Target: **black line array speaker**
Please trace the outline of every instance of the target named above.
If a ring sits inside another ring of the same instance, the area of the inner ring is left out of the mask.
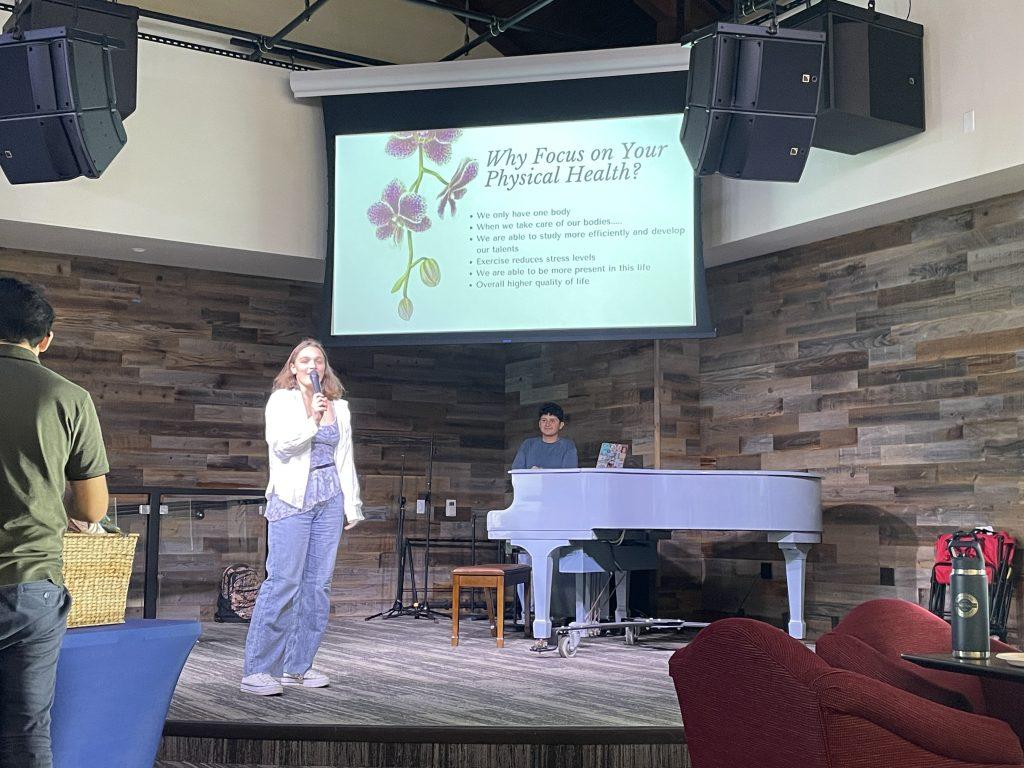
[[[824,51],[825,33],[778,29],[775,34],[764,27],[719,23],[693,34],[685,108],[680,140],[697,175],[720,174],[741,179],[798,181],[803,171],[814,132]]]
[[[12,184],[68,180],[80,176],[98,178],[124,145],[127,138],[117,109],[109,40],[82,32],[55,28],[0,36],[0,167]]]
[[[923,25],[833,0],[822,1],[782,22],[785,27],[825,32],[827,52],[813,146],[854,155],[925,131],[923,67]]]
[[[21,0],[3,26],[3,33],[65,27],[111,38],[122,44],[111,52],[119,113],[124,120],[135,111],[137,86],[138,8],[107,0]]]

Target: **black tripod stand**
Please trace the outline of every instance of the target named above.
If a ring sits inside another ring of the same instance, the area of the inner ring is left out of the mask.
[[[431,499],[432,467],[434,451],[434,439],[431,435],[429,446],[427,473],[427,489],[423,499],[427,518],[427,527],[424,560],[424,601],[419,601],[416,583],[415,566],[411,542],[404,537],[406,498],[404,494],[405,452],[403,448],[398,501],[398,519],[395,542],[396,570],[396,592],[393,604],[389,609],[366,617],[366,621],[376,618],[390,619],[401,616],[411,616],[415,618],[428,618],[436,622],[438,617],[450,618],[449,616],[431,609],[428,603],[430,539],[432,512]],[[412,594],[412,604],[408,606],[404,604],[406,566],[407,560]]]
[[[432,521],[433,513],[431,489],[432,485],[432,473],[435,444],[431,435],[428,457],[426,490],[423,500],[425,505],[426,521],[426,529],[423,570],[423,600],[419,601],[415,577],[415,563],[412,553],[411,541],[407,540],[406,544],[410,565],[413,604],[411,609],[406,609],[406,615],[411,615],[415,618],[428,618],[437,623],[438,617],[451,618],[448,614],[433,610],[429,605],[429,565]]]
[[[381,617],[386,619],[397,616],[406,615],[414,609],[405,607],[403,603],[405,578],[406,548],[404,533],[406,498],[404,494],[404,479],[406,463],[406,453],[403,447],[401,458],[400,481],[398,497],[398,511],[394,553],[395,551],[397,573],[396,578],[396,592],[393,605],[387,610],[365,617],[366,621]]]

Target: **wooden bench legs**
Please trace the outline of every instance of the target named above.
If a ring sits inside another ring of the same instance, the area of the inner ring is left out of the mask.
[[[504,619],[506,600],[506,587],[526,582],[524,614],[524,622],[528,632],[530,624],[530,587],[528,578],[517,578],[506,583],[505,575],[460,574],[452,573],[452,629],[451,646],[458,646],[459,636],[460,592],[462,588],[478,587],[484,589],[488,618],[491,634],[496,640],[497,647],[504,648]]]

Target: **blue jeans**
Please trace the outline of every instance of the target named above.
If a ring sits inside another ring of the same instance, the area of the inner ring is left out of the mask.
[[[66,619],[70,606],[70,597],[64,588],[49,581],[36,581],[0,587],[0,766],[7,768],[51,768],[50,713],[53,701],[58,657],[66,626]]]
[[[300,675],[311,667],[328,621],[331,585],[338,545],[343,528],[343,493],[315,506],[312,510],[268,523],[268,579],[261,585],[246,639],[244,674],[268,673],[279,678],[284,672]]]

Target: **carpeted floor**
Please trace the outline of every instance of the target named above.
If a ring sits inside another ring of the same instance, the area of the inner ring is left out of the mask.
[[[563,659],[555,652],[538,654],[528,650],[532,642],[516,632],[506,637],[506,648],[497,650],[485,622],[462,620],[460,647],[450,647],[451,621],[432,622],[404,617],[385,621],[340,620],[330,624],[315,665],[332,676],[333,684],[325,689],[287,689],[283,696],[261,697],[239,692],[246,625],[207,624],[182,673],[168,716],[168,721],[417,727],[584,728],[681,727],[679,709],[666,665],[673,649],[683,644],[684,636],[671,633],[646,634],[635,646],[627,646],[621,637],[585,638],[575,658]],[[172,768],[194,768],[180,762]]]

